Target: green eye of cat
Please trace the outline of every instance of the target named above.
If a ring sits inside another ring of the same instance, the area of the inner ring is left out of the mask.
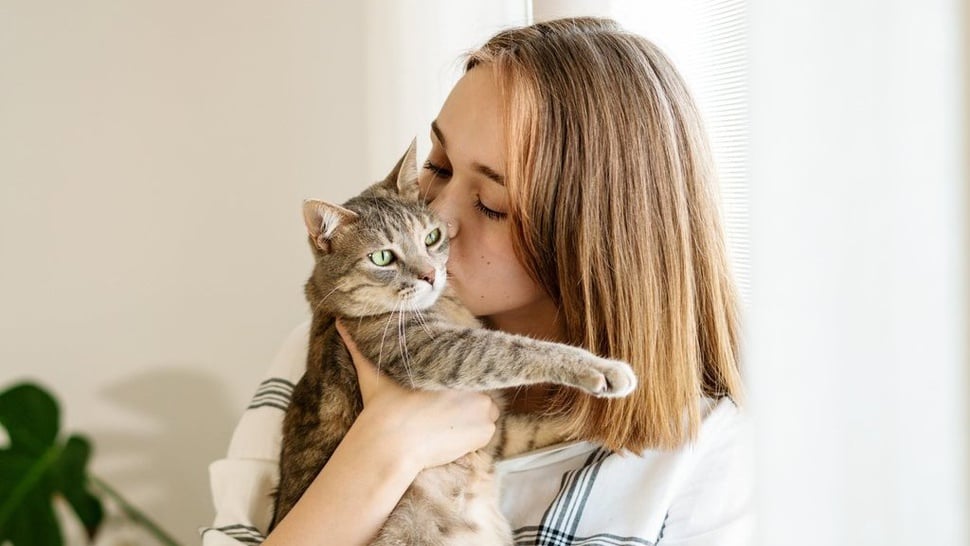
[[[425,241],[426,246],[430,246],[433,245],[439,241],[441,237],[441,233],[439,228],[436,228],[426,236]]]
[[[393,263],[396,259],[395,255],[392,251],[384,249],[386,250],[381,250],[368,254],[368,256],[372,263],[379,266],[385,266]]]

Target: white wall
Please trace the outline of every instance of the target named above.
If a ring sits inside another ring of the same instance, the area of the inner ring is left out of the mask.
[[[384,177],[389,167],[383,165],[388,157],[400,155],[417,131],[419,157],[424,157],[430,147],[430,123],[437,114],[453,84],[461,75],[464,55],[483,43],[494,34],[508,27],[527,24],[529,16],[527,0],[480,0],[456,2],[452,0],[366,0],[365,4],[366,64],[365,72],[367,80],[365,116],[368,166],[373,170],[367,174],[372,178]]]
[[[793,546],[815,544],[925,544],[958,546],[970,543],[968,486],[968,407],[967,204],[965,71],[968,62],[961,2],[952,0],[870,2],[833,0],[797,4],[762,0],[750,2],[753,298],[748,326],[748,378],[756,424],[760,480],[761,544]]]
[[[362,181],[359,166],[364,159],[363,104],[363,13],[346,3],[278,3],[270,10],[261,2],[79,2],[23,0],[0,3],[0,302],[0,382],[30,377],[55,389],[63,404],[65,429],[89,433],[96,445],[94,469],[156,517],[185,543],[196,542],[195,527],[211,520],[206,463],[223,454],[232,426],[280,340],[305,314],[300,285],[310,266],[300,213],[301,198],[310,195],[350,196]]]
[[[458,73],[442,67],[504,25],[525,22],[524,2],[469,2],[458,8],[445,1],[291,2],[218,1],[112,2],[108,1],[4,0],[0,8],[0,386],[29,377],[54,389],[63,404],[64,429],[89,434],[95,442],[94,470],[145,509],[184,543],[197,543],[196,527],[212,522],[206,465],[223,454],[233,426],[285,334],[307,315],[301,287],[312,266],[301,216],[301,199],[318,196],[342,201],[388,170],[416,131],[422,135]]]

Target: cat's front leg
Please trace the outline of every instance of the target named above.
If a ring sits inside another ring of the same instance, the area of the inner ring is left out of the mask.
[[[637,385],[636,377],[631,367],[625,362],[600,357],[589,352],[569,345],[535,340],[527,337],[476,328],[446,328],[432,335],[416,332],[408,345],[409,368],[413,372],[407,377],[414,387],[423,389],[454,388],[476,390],[491,390],[531,384],[552,383],[573,386],[599,397],[621,397],[630,394]]]
[[[580,349],[576,349],[583,353],[576,357],[572,377],[568,371],[565,378],[570,379],[574,377],[575,382],[565,382],[564,384],[572,385],[599,397],[615,398],[628,396],[636,388],[637,380],[632,368],[629,364],[623,361],[602,358]],[[570,365],[568,357],[562,360]],[[551,370],[553,376],[557,375],[555,370]]]
[[[588,351],[570,345],[534,340],[520,336],[510,336],[516,338],[508,343],[515,345],[523,344],[526,348],[518,353],[517,363],[523,368],[521,372],[530,383],[555,383],[576,387],[598,397],[614,398],[627,396],[636,388],[637,380],[632,368],[627,362],[600,357]]]

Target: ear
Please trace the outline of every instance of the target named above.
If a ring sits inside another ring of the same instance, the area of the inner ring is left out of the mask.
[[[408,149],[382,183],[384,188],[394,193],[407,200],[417,200],[419,195],[417,163],[416,160],[416,139],[413,138]]]
[[[355,222],[358,218],[358,214],[341,206],[318,200],[306,199],[303,205],[303,214],[309,237],[317,249],[329,254],[331,248],[330,242],[338,228]]]

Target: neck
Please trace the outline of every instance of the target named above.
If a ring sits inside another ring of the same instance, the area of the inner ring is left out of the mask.
[[[525,307],[508,311],[482,318],[489,328],[509,333],[530,337],[534,339],[563,343],[568,343],[566,329],[558,308],[549,297],[545,297]]]
[[[548,384],[537,384],[510,388],[503,390],[506,396],[507,410],[513,414],[526,414],[543,413],[550,408],[550,403],[553,396],[557,390],[555,386]]]
[[[559,311],[550,298],[544,298],[527,307],[487,317],[483,320],[489,328],[545,341],[568,343],[565,325]],[[554,386],[546,384],[538,384],[506,389],[508,409],[511,413],[536,413],[547,409],[552,395],[556,390]]]

